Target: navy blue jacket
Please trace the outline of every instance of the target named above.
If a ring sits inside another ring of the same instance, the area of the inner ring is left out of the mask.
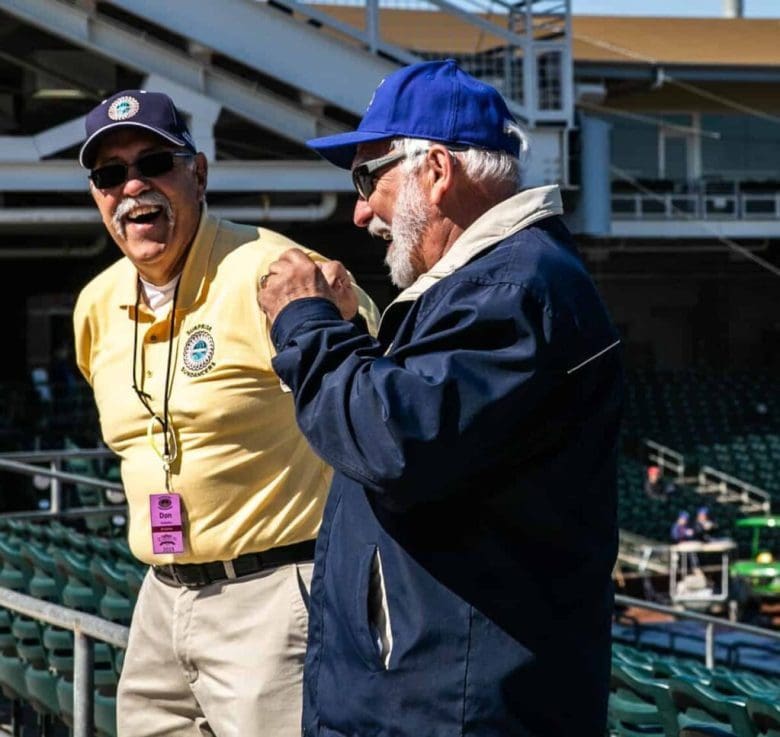
[[[332,302],[308,298],[288,304],[274,323],[272,336],[279,353],[273,366],[294,394],[299,424],[314,448],[336,470],[316,550],[304,690],[304,735],[322,737],[604,737],[610,663],[611,573],[616,553],[616,447],[622,384],[617,334],[560,218],[547,216],[481,250],[474,257],[429,284],[415,299],[397,301],[385,312],[377,341],[342,319]],[[392,648],[383,650],[372,612],[382,598],[392,637]],[[377,590],[377,562],[381,571],[382,590]]]

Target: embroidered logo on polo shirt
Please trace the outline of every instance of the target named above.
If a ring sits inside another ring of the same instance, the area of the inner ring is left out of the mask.
[[[131,96],[122,96],[114,101],[109,108],[107,113],[109,118],[115,121],[119,121],[128,119],[136,115],[140,108],[140,104],[138,100]]]
[[[191,377],[198,377],[210,371],[214,366],[215,341],[211,333],[211,326],[203,324],[198,324],[188,331],[188,337],[184,346],[182,360],[182,372]]]

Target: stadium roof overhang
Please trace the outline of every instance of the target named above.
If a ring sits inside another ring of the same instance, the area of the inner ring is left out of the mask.
[[[113,90],[136,87],[166,91],[189,118],[194,137],[210,161],[209,201],[216,200],[215,210],[256,221],[325,219],[333,213],[339,193],[353,191],[348,174],[321,160],[305,147],[305,140],[350,128],[351,117],[360,114],[378,79],[397,65],[355,46],[337,44],[304,23],[262,3],[221,0],[220,14],[214,14],[209,0],[188,0],[188,12],[171,27],[170,9],[160,9],[155,3],[112,1],[113,10],[104,4],[70,4],[54,0],[0,0],[0,82],[0,191],[5,207],[0,222],[2,232],[60,221],[66,228],[94,221],[85,173],[74,160],[84,136],[84,113]],[[352,68],[348,85],[341,76],[328,73],[334,68]]]

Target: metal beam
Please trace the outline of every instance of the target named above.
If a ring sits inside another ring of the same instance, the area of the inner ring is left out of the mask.
[[[728,238],[754,238],[759,239],[780,237],[780,221],[772,219],[761,220],[757,219],[690,220],[682,217],[678,219],[658,220],[647,219],[633,220],[612,220],[610,234],[611,238],[643,238],[668,239],[709,238],[713,239]],[[724,252],[728,250],[728,246],[722,245]]]
[[[353,192],[353,186],[348,172],[323,161],[291,161],[220,161],[209,164],[209,192]],[[0,163],[0,191],[33,192],[88,192],[87,173],[72,161],[49,161],[35,162]]]
[[[121,25],[57,0],[0,0],[0,9],[18,19],[68,41],[147,75],[156,74],[211,98],[236,114],[285,138],[301,143],[310,138],[345,129],[341,125],[314,115],[284,98],[257,88],[226,73],[195,61],[187,56]],[[206,25],[213,23],[215,14],[212,5],[202,20]],[[302,46],[300,39],[285,51],[285,57],[291,56],[288,49]],[[185,19],[193,17],[189,7],[183,10]],[[245,30],[255,34],[258,28],[254,25]]]
[[[258,204],[234,206],[217,205],[209,208],[209,212],[218,217],[240,222],[298,222],[305,221],[309,222],[325,220],[334,213],[338,202],[337,196],[332,193],[324,193],[319,203],[300,205],[272,205],[266,195],[258,198]],[[0,233],[7,227],[15,232],[24,229],[39,233],[43,228],[99,225],[103,221],[96,207],[39,207],[13,207],[0,209]],[[36,248],[8,249],[4,243],[0,250],[0,258],[7,258],[11,255],[16,258],[22,258],[41,253],[50,255],[54,249]],[[88,256],[102,250],[103,244],[96,244],[85,249],[69,249],[65,252],[72,257],[83,257],[86,250]],[[0,458],[0,468],[5,461]]]
[[[269,5],[253,0],[220,0],[218,13],[212,0],[168,0],[162,3],[157,0],[110,0],[111,4],[206,46],[296,88],[310,93],[357,115],[362,115],[378,82],[399,66],[354,46],[348,46],[341,40],[318,30]],[[13,0],[25,4],[30,0]]]
[[[780,79],[780,67],[751,67],[681,66],[673,64],[660,64],[668,75],[681,80],[724,83],[729,82],[744,82],[777,83]],[[650,63],[594,62],[579,61],[575,59],[574,63],[576,80],[597,78],[606,79],[642,80],[652,83],[656,80],[659,66]]]

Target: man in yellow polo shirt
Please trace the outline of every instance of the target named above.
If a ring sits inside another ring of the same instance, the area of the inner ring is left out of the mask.
[[[105,442],[121,457],[122,475],[130,509],[129,540],[135,556],[152,567],[139,594],[118,693],[119,737],[204,737],[286,737],[300,734],[301,680],[307,633],[307,602],[313,548],[332,471],[310,449],[296,426],[292,398],[271,368],[273,350],[265,317],[256,302],[257,281],[293,242],[276,233],[216,219],[205,212],[207,161],[196,147],[179,112],[167,95],[128,89],[111,97],[88,113],[80,163],[90,170],[90,190],[105,224],[124,256],[94,279],[81,291],[74,314],[78,366],[93,387]],[[319,261],[344,317],[374,329],[377,315],[374,305],[350,280],[343,268],[308,252]]]

